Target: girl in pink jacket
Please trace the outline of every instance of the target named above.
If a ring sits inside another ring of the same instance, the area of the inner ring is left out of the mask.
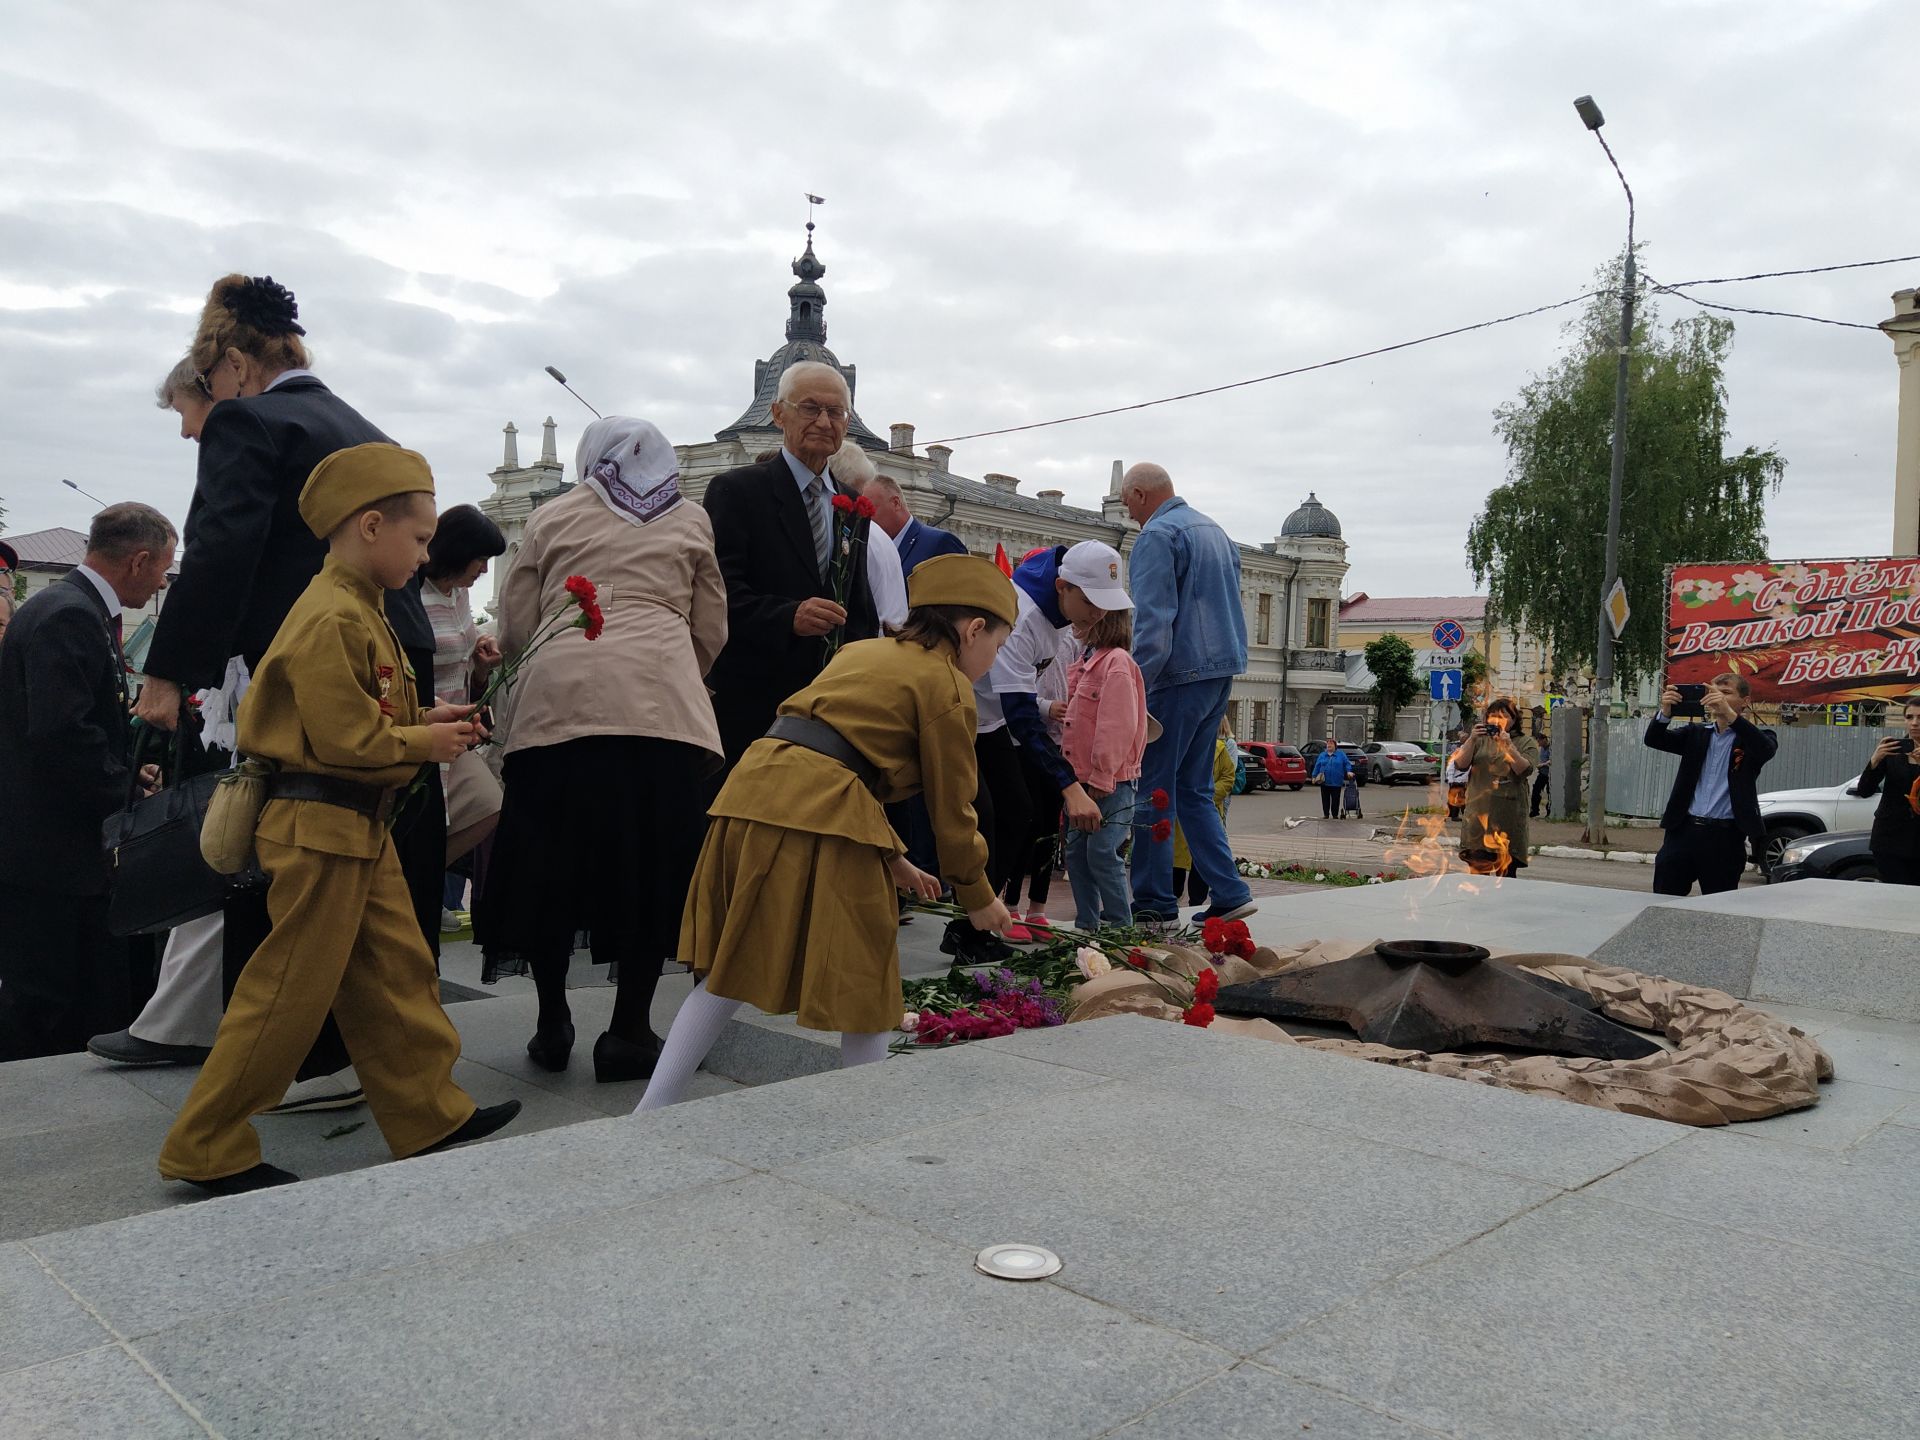
[[[1132,829],[1143,753],[1149,737],[1144,679],[1130,652],[1132,603],[1116,574],[1097,585],[1072,584],[1063,573],[1060,589],[1062,611],[1071,623],[1081,649],[1069,668],[1061,753],[1100,810],[1101,824],[1096,830],[1069,829],[1066,862],[1081,931],[1132,924],[1130,884],[1121,851]]]

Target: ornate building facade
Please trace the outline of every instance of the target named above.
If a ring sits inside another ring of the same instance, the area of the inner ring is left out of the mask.
[[[1069,505],[1060,489],[1023,493],[1016,476],[989,473],[975,480],[954,471],[950,446],[916,446],[913,424],[893,423],[884,441],[857,415],[856,368],[842,362],[826,345],[824,267],[809,236],[804,254],[793,262],[785,342],[754,366],[752,399],[741,415],[708,441],[676,446],[684,493],[698,500],[710,479],[782,443],[770,411],[781,372],[804,359],[828,363],[841,373],[856,404],[848,435],[868,450],[877,469],[897,482],[911,511],[925,522],[954,532],[977,554],[991,558],[998,546],[1016,561],[1033,548],[1097,538],[1128,554],[1136,531],[1118,497],[1123,464],[1114,460],[1098,510]],[[1297,742],[1362,729],[1368,710],[1367,695],[1349,685],[1350,663],[1337,638],[1341,586],[1349,566],[1338,519],[1311,494],[1284,522],[1273,542],[1240,545],[1249,648],[1248,669],[1235,680],[1231,718],[1238,738]],[[494,568],[495,586],[518,547],[527,518],[540,503],[571,488],[557,454],[554,420],[547,418],[540,460],[524,467],[518,459],[516,427],[506,425],[503,463],[490,474],[494,492],[480,506],[508,536],[508,553]]]

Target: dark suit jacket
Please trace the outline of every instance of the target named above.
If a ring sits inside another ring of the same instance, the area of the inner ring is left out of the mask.
[[[965,543],[951,532],[925,523],[914,518],[895,541],[904,574],[910,576],[919,563],[938,555],[968,553]]]
[[[823,639],[796,637],[791,626],[800,601],[810,597],[832,598],[831,586],[820,572],[805,503],[784,455],[778,452],[767,460],[723,473],[710,482],[703,501],[713,523],[715,550],[728,591],[729,639],[707,678],[729,766],[769,727],[781,702],[814,680],[826,663]],[[845,642],[877,636],[878,623],[864,563],[852,565]],[[863,540],[871,521],[857,521],[857,537]]]
[[[1906,755],[1895,754],[1878,766],[1864,771],[1854,790],[1861,796],[1882,795],[1872,823],[1869,845],[1870,853],[1908,859],[1920,858],[1920,816],[1916,816],[1908,799],[1916,780],[1920,780],[1920,768],[1914,763],[1920,752]]]
[[[72,895],[104,894],[111,874],[101,838],[102,823],[130,799],[129,730],[124,663],[117,652],[104,601],[89,580],[75,571],[25,601],[0,642],[0,870],[9,882]]]
[[[310,532],[298,512],[298,496],[315,465],[335,451],[362,443],[387,442],[389,438],[313,377],[297,377],[261,395],[218,403],[209,413],[201,435],[196,486],[186,520],[179,577],[169,587],[145,664],[147,673],[173,681],[189,691],[219,683],[229,658],[238,654],[255,667],[285,616],[322,564],[327,546]]]
[[[1734,749],[1729,761],[1728,788],[1735,821],[1755,848],[1755,855],[1764,854],[1764,827],[1757,804],[1757,778],[1761,769],[1777,752],[1777,739],[1742,716],[1733,721]],[[1662,818],[1662,829],[1673,829],[1685,824],[1709,749],[1712,725],[1662,725],[1657,718],[1650,721],[1643,740],[1647,746],[1681,756],[1680,767]]]

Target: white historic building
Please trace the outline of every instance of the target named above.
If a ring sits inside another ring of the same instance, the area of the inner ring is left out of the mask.
[[[1338,647],[1338,612],[1348,556],[1337,518],[1312,495],[1284,520],[1273,542],[1241,546],[1242,588],[1249,640],[1249,668],[1235,681],[1232,720],[1238,738],[1297,741],[1346,730],[1367,713],[1367,695],[1348,686],[1348,659]],[[894,423],[883,441],[855,411],[848,436],[869,450],[877,469],[897,481],[912,512],[926,523],[953,531],[977,554],[992,558],[998,545],[1016,562],[1033,548],[1097,538],[1127,553],[1136,530],[1117,497],[1123,464],[1114,460],[1099,510],[1068,505],[1060,489],[1023,494],[1017,477],[998,473],[972,479],[954,472],[950,446],[915,446],[913,424]],[[745,411],[710,440],[677,446],[684,492],[697,500],[711,477],[746,463],[782,443],[770,411],[781,372],[803,359],[832,364],[855,392],[856,370],[826,347],[821,264],[808,237],[806,251],[794,262],[785,343],[754,365],[753,395]],[[503,461],[490,475],[494,491],[480,506],[506,533],[509,552],[493,569],[496,587],[523,534],[526,519],[539,504],[571,487],[558,456],[555,421],[546,418],[540,459],[521,465],[515,425],[506,425]]]

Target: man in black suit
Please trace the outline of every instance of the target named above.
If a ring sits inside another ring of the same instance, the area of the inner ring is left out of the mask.
[[[829,473],[829,461],[845,437],[852,402],[845,382],[831,365],[802,361],[783,371],[772,413],[783,434],[783,450],[766,460],[726,472],[711,480],[703,502],[712,520],[716,552],[729,592],[729,639],[708,677],[728,768],[767,731],[782,701],[812,682],[825,666],[827,635],[838,629],[844,643],[877,635],[878,625],[862,550],[871,520],[855,519],[845,606],[832,599],[829,549],[842,521],[832,507],[833,497],[846,492]]]
[[[1646,746],[1681,756],[1680,767],[1662,819],[1665,839],[1655,861],[1653,890],[1661,895],[1685,896],[1697,880],[1703,895],[1729,891],[1738,887],[1750,843],[1757,861],[1764,856],[1764,828],[1758,808],[1756,777],[1777,751],[1777,739],[1745,718],[1751,691],[1746,678],[1730,673],[1715,678],[1707,687],[1703,702],[1708,723],[1671,729],[1672,712],[1684,697],[1672,684],[1663,689],[1659,709],[1643,736]]]
[[[126,942],[109,935],[106,922],[110,869],[102,844],[102,823],[131,798],[127,673],[120,644],[122,609],[144,607],[165,582],[178,538],[168,519],[147,505],[123,502],[94,516],[82,565],[22,604],[0,649],[0,856],[0,911],[7,919],[0,940],[0,1061],[81,1051],[92,1033],[128,1023],[132,1013],[132,979]]]

